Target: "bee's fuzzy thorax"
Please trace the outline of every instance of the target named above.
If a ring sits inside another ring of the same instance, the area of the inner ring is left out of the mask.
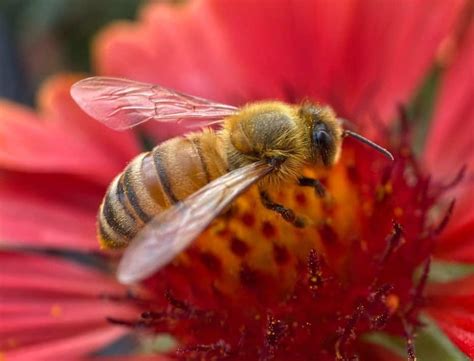
[[[235,169],[259,160],[266,159],[281,158],[286,160],[278,169],[260,181],[260,186],[264,188],[277,186],[282,183],[296,180],[308,158],[310,146],[307,133],[309,129],[302,127],[295,107],[281,102],[270,101],[254,103],[247,105],[237,114],[226,119],[222,132],[222,136],[225,140],[229,169]]]

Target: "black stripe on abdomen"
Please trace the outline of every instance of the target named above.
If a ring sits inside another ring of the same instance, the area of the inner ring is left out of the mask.
[[[162,160],[160,153],[159,155],[160,150],[156,148],[152,155],[155,167],[161,184],[164,192],[173,204],[179,201],[176,197],[174,193],[171,188],[171,185],[164,166]]]
[[[104,200],[102,212],[104,219],[113,231],[117,233],[122,236],[129,238],[135,236],[134,228],[126,225],[129,222],[119,221],[118,217],[114,210],[114,207],[121,207],[125,208],[118,194],[120,191],[117,186],[113,189],[109,189]],[[116,192],[116,201],[112,200],[111,192]]]
[[[98,225],[99,229],[99,233],[100,241],[102,244],[108,248],[114,249],[115,248],[120,248],[127,244],[129,242],[123,242],[122,239],[129,239],[127,238],[120,237],[120,242],[117,236],[118,232],[116,230],[112,229],[110,225],[111,224],[107,225],[111,228],[108,228],[104,227],[104,225],[103,221],[99,221]],[[105,213],[104,216],[105,218]]]
[[[125,190],[125,194],[133,210],[142,222],[147,223],[152,217],[144,211],[140,205],[139,202],[138,196],[135,191],[133,187],[132,174],[131,175],[132,169],[130,165],[122,175],[119,181],[119,186],[123,186]]]

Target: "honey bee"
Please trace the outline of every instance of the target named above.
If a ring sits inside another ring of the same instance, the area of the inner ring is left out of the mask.
[[[92,77],[77,82],[71,89],[71,96],[86,113],[110,127],[119,130],[127,129],[150,120],[161,122],[186,122],[192,126],[199,126],[201,130],[168,140],[134,158],[109,186],[98,213],[98,238],[104,248],[126,248],[117,271],[118,280],[127,284],[142,280],[158,270],[191,244],[196,237],[243,192],[254,184],[258,184],[263,205],[279,214],[287,221],[298,227],[304,226],[304,221],[290,209],[273,201],[266,190],[290,182],[314,188],[318,194],[323,195],[324,189],[318,180],[301,176],[305,165],[329,167],[339,160],[343,137],[351,136],[369,145],[393,160],[393,156],[387,150],[356,133],[343,129],[342,124],[330,107],[307,102],[295,106],[277,101],[268,101],[251,103],[239,108],[180,93],[157,85],[146,84],[118,78]],[[217,130],[211,129],[210,125],[219,125]]]

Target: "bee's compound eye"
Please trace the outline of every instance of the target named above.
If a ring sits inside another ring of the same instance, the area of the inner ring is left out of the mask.
[[[312,134],[312,139],[315,152],[320,156],[322,161],[324,165],[329,166],[331,163],[331,156],[333,145],[333,139],[331,134],[326,124],[322,123],[319,123],[314,126]]]
[[[330,145],[331,139],[331,137],[329,133],[323,130],[319,130],[321,131],[317,131],[315,135],[315,143],[320,146],[326,146]]]
[[[326,124],[322,123],[319,123],[314,126],[312,135],[314,144],[319,147],[329,147],[332,141],[332,138],[328,128],[327,128]]]

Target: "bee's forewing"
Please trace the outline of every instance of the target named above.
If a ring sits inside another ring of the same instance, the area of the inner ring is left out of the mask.
[[[196,237],[241,193],[271,171],[273,167],[265,162],[260,161],[232,171],[210,183],[186,199],[163,212],[158,215],[144,227],[134,239],[126,250],[122,258],[117,271],[117,277],[121,283],[127,284],[142,280],[149,276],[171,261],[175,256],[189,246]]]
[[[150,120],[163,122],[187,120],[195,120],[189,125],[201,127],[219,122],[223,118],[236,112],[237,108],[233,106],[218,103],[197,97],[184,94],[156,85],[137,82],[125,79],[108,77],[91,77],[79,81],[71,87],[71,96],[76,102],[87,114],[103,123],[111,128],[118,130],[124,130]]]

